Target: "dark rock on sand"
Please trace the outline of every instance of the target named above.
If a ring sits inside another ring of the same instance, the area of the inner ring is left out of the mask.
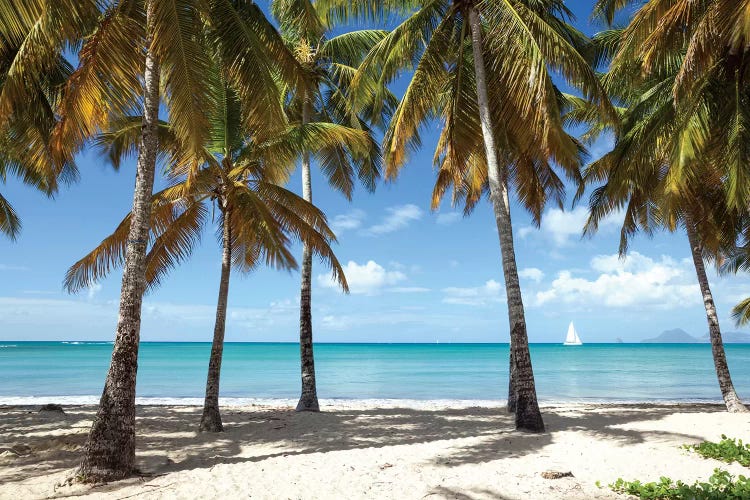
[[[61,405],[57,404],[46,404],[42,406],[41,406],[39,410],[38,411],[39,413],[46,412],[52,412],[62,414],[64,415],[65,413]]]
[[[572,472],[568,471],[563,472],[561,471],[553,471],[545,471],[541,473],[541,476],[546,479],[558,479],[566,477],[573,477]]]

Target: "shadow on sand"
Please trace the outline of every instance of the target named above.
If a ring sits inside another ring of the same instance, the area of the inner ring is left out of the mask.
[[[195,432],[202,409],[194,407],[171,407],[168,411],[158,407],[138,407],[138,464],[146,477],[202,467],[265,460],[273,457],[410,444],[475,437],[481,438],[480,445],[462,447],[458,441],[450,453],[433,457],[432,464],[447,467],[518,457],[537,451],[551,443],[555,432],[570,430],[583,432],[595,439],[613,440],[623,444],[641,443],[648,439],[671,438],[687,442],[697,442],[697,436],[658,431],[642,431],[618,428],[635,422],[660,420],[675,412],[722,412],[724,407],[717,405],[661,406],[635,405],[543,407],[547,433],[531,434],[514,431],[513,416],[501,408],[475,408],[432,410],[401,408],[335,410],[318,413],[295,413],[292,409],[244,408],[224,408],[223,416],[226,432],[219,434],[199,434]],[[7,450],[1,460],[12,460],[13,468],[0,468],[0,483],[12,482],[71,469],[77,465],[93,413],[93,407],[68,407],[64,416],[37,413],[35,408],[0,406],[0,452]],[[504,498],[500,493],[488,491],[450,491],[440,487],[431,492],[430,497],[463,499],[482,498]],[[114,491],[137,479],[94,487],[98,491]],[[30,452],[16,456],[6,452],[14,445],[25,445]]]

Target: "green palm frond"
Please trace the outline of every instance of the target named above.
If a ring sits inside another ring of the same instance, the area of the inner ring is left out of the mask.
[[[184,206],[180,203],[174,205],[172,219],[161,221],[167,223],[163,228],[155,228],[160,231],[152,244],[147,256],[146,279],[150,290],[157,287],[169,271],[188,259],[196,245],[200,242],[201,232],[209,217],[209,212],[207,206],[199,201],[193,201]]]
[[[312,2],[308,0],[275,0],[271,2],[271,11],[275,19],[279,21],[281,31],[288,37],[292,37],[297,40],[306,38],[308,42],[315,44],[323,35],[328,28],[325,24]]]
[[[614,21],[615,14],[620,10],[635,2],[637,0],[597,0],[594,6],[591,17],[593,19],[600,19],[611,25]]]
[[[0,91],[0,123],[24,106],[30,96],[35,90],[33,83],[44,79],[46,73],[57,64],[58,59],[67,45],[76,43],[94,27],[100,16],[99,2],[92,0],[63,0],[52,2],[33,0],[22,2],[3,0],[0,4],[1,29],[0,44],[4,68],[2,87]]]
[[[315,4],[318,11],[322,16],[330,24],[358,19],[368,22],[372,21],[383,23],[390,21],[395,17],[401,17],[408,16],[415,9],[420,7],[423,2],[416,0],[316,0]]]
[[[153,50],[160,62],[161,83],[164,89],[162,93],[169,110],[169,121],[176,137],[194,154],[202,150],[207,140],[208,122],[207,110],[214,109],[209,81],[206,77],[212,69],[211,50],[202,34],[204,20],[192,1],[180,0],[159,0],[154,3]]]
[[[21,222],[9,201],[0,194],[0,231],[10,238],[11,240],[15,240],[21,228]]]
[[[440,111],[438,100],[444,89],[450,76],[448,68],[451,61],[452,47],[455,31],[454,17],[447,17],[433,32],[430,41],[421,56],[402,99],[395,111],[383,141],[386,167],[386,177],[393,177],[407,161],[409,151],[416,150],[421,144],[419,129],[428,121],[437,116]],[[368,60],[364,61],[362,71],[367,71]],[[409,59],[414,56],[410,54]]]
[[[102,240],[99,245],[68,269],[64,279],[64,288],[72,293],[82,290],[101,280],[124,263],[127,240],[132,215],[128,213],[113,233]],[[157,193],[153,195],[149,235],[151,248],[155,249],[154,244],[174,224],[179,225],[191,216],[181,219],[182,215],[188,211],[180,201],[174,202]],[[166,270],[153,267],[160,264],[176,264],[179,256],[187,257],[189,245],[180,245],[187,238],[199,236],[193,231],[183,235],[173,233],[165,239],[161,240],[157,254],[161,254],[160,258],[153,262],[149,261],[147,265],[148,286],[154,285],[153,279],[159,280]],[[201,215],[193,210],[192,216]],[[176,241],[166,241],[173,238]]]
[[[736,322],[737,326],[742,326],[746,325],[750,323],[750,298],[746,298],[737,304],[732,310],[732,317]]]
[[[388,35],[388,31],[370,29],[372,30],[361,30],[351,31],[328,39],[322,44],[318,53],[319,57],[328,58],[340,65],[355,67],[359,64],[374,46]]]
[[[144,38],[145,12],[124,2],[109,9],[95,31],[85,42],[78,55],[79,65],[68,80],[58,112],[60,117],[52,138],[52,148],[60,155],[80,150],[86,140],[109,127],[111,117],[126,115],[133,109],[137,97],[141,92],[140,78],[144,69],[145,59],[137,41]]]
[[[143,119],[141,116],[124,116],[111,121],[109,131],[101,133],[94,139],[93,144],[96,149],[105,156],[115,169],[119,169],[123,160],[133,157],[137,154],[141,136]],[[170,162],[175,163],[175,156],[179,148],[179,143],[169,124],[164,121],[159,121],[157,131],[159,148],[158,153],[161,162]]]

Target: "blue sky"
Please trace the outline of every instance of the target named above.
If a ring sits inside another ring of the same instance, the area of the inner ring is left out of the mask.
[[[313,175],[313,199],[327,214],[341,241],[335,250],[346,271],[352,293],[345,296],[331,284],[326,268],[317,262],[314,269],[313,310],[315,340],[323,342],[507,342],[508,325],[498,240],[491,212],[485,201],[466,219],[446,203],[437,213],[430,212],[429,203],[434,177],[432,154],[439,127],[433,123],[425,134],[425,147],[412,157],[397,181],[379,185],[374,195],[358,188],[351,203],[332,191],[321,176]],[[708,330],[685,235],[678,233],[635,237],[627,260],[617,258],[619,219],[607,220],[598,236],[581,240],[580,232],[586,217],[586,198],[577,207],[547,208],[540,230],[532,226],[529,216],[514,202],[512,214],[530,341],[535,342],[561,342],[569,321],[574,320],[583,342],[637,341],[677,326],[701,337]],[[0,188],[22,217],[24,228],[17,243],[0,238],[0,340],[112,340],[116,324],[121,272],[117,272],[91,289],[71,297],[61,289],[65,270],[111,232],[131,206],[134,177],[134,161],[115,173],[95,152],[85,151],[79,159],[82,180],[50,200],[12,179]],[[142,340],[211,341],[220,265],[220,250],[210,229],[189,262],[173,272],[160,288],[146,296],[143,309]],[[235,273],[231,284],[226,339],[230,341],[293,341],[297,340],[299,274],[262,269],[246,276]],[[735,330],[728,315],[731,306],[750,292],[748,276],[712,277],[712,284],[724,330]],[[577,25],[589,34],[601,29],[587,22],[592,0],[568,2],[578,17]],[[590,147],[594,158],[608,150],[606,138]],[[300,176],[294,176],[289,187],[300,193]]]

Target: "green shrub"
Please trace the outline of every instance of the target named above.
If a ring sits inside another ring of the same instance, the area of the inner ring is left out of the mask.
[[[712,458],[729,463],[736,462],[746,467],[750,467],[750,445],[743,444],[742,440],[729,439],[726,435],[721,435],[722,439],[719,443],[709,442],[704,442],[697,445],[684,445],[685,448],[696,452],[705,458]]]
[[[697,481],[691,485],[679,481],[673,482],[670,478],[662,477],[659,482],[644,483],[637,481],[628,482],[620,478],[609,486],[615,492],[633,495],[643,499],[656,500],[709,500],[746,499],[750,498],[750,479],[740,475],[736,479],[726,471],[715,469],[713,475],[705,482]]]

